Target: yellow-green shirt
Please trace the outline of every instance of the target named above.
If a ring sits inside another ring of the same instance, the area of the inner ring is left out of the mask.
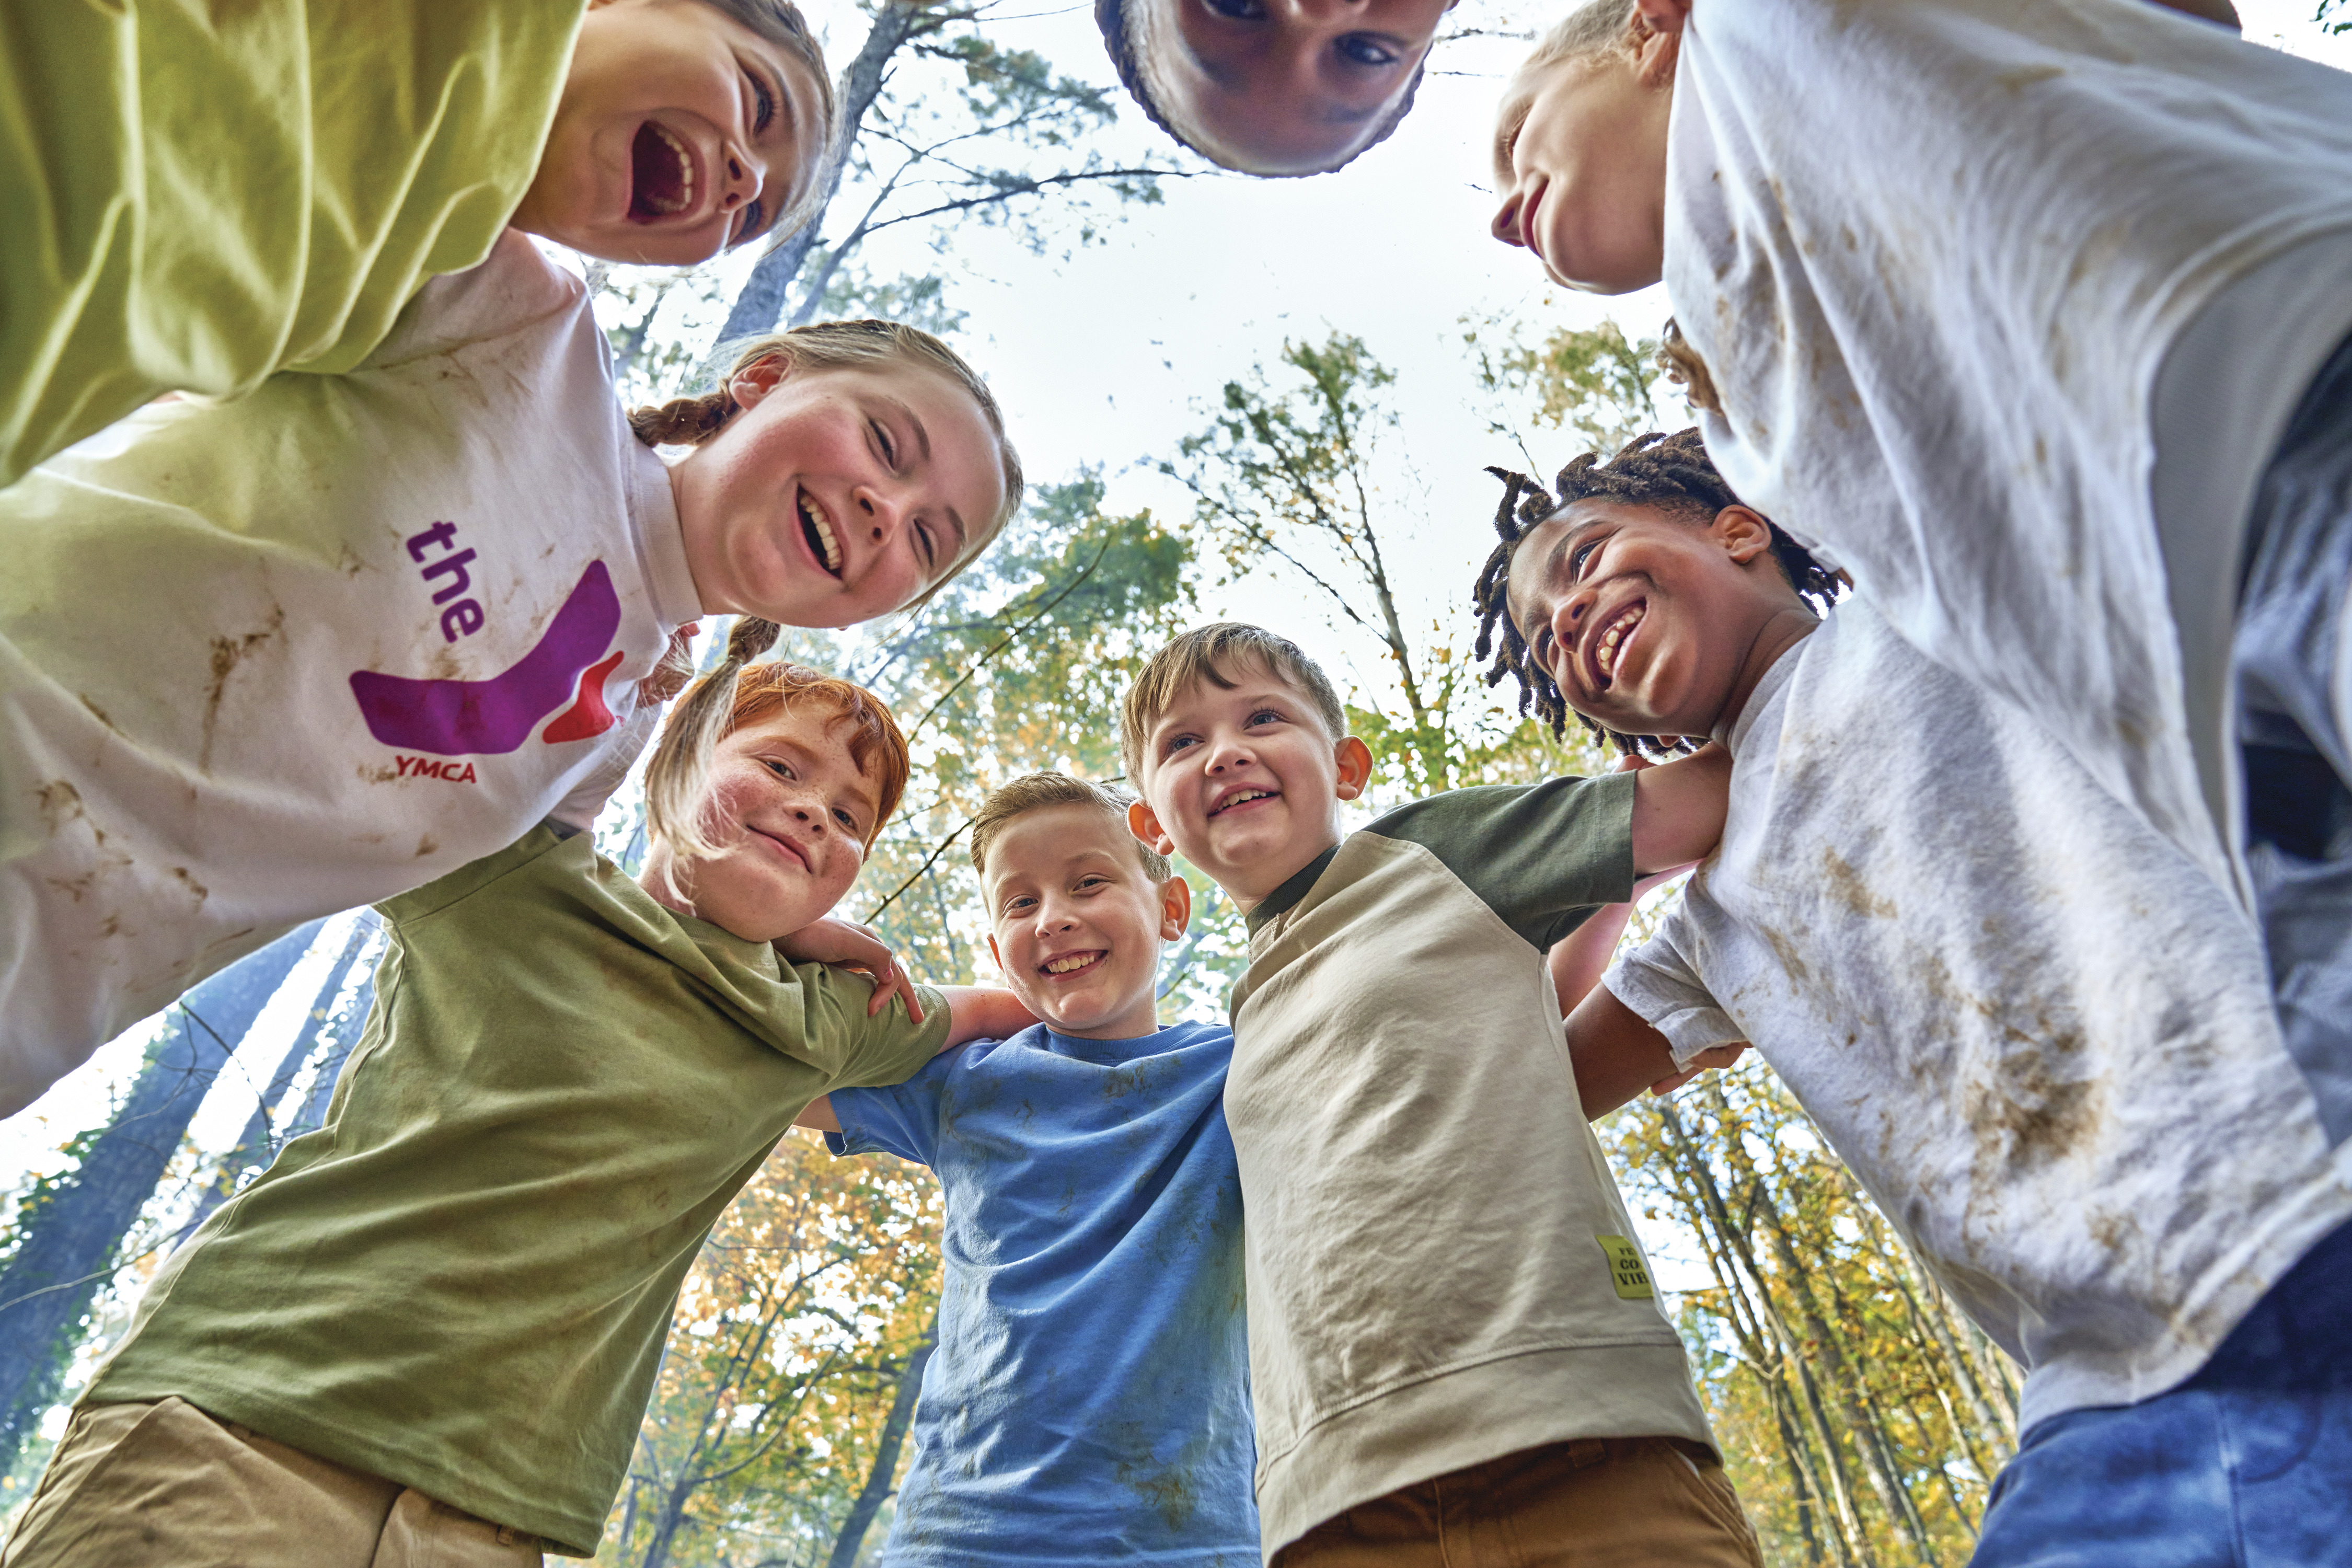
[[[324,1127],[289,1144],[267,1173],[219,1208],[150,1287],[129,1337],[83,1396],[90,1405],[180,1396],[218,1417],[590,1556],[625,1475],[680,1285],[716,1218],[810,1100],[835,1089],[902,1082],[938,1052],[949,1022],[943,997],[925,992],[926,1022],[911,1025],[902,1002],[869,1020],[867,983],[817,965],[780,966],[772,950],[661,907],[590,846],[541,826],[510,847],[379,906],[390,933],[372,1016],[336,1087]]]
[[[13,0],[0,8],[0,485],[168,390],[234,395],[281,368],[338,374],[363,359],[426,278],[479,263],[531,183],[566,75],[583,0],[485,0],[474,5],[386,0]]]

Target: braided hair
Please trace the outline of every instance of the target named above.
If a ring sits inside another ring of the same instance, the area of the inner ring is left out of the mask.
[[[1527,640],[1510,618],[1507,602],[1509,570],[1518,546],[1532,531],[1577,500],[1602,497],[1708,520],[1727,507],[1743,504],[1714,467],[1695,427],[1670,436],[1654,432],[1639,436],[1603,464],[1598,453],[1582,454],[1559,471],[1550,493],[1527,476],[1498,468],[1487,468],[1506,488],[1494,521],[1499,542],[1479,571],[1472,602],[1481,619],[1474,657],[1490,662],[1484,678],[1490,689],[1510,676],[1518,679],[1520,714],[1531,714],[1559,736],[1572,710],[1552,676],[1530,656]],[[1839,595],[1842,582],[1775,523],[1767,519],[1772,555],[1795,592],[1817,614],[1825,614]],[[1577,713],[1580,723],[1629,752],[1637,749],[1664,753],[1692,747],[1682,739],[1624,735]]]
[[[775,622],[739,616],[730,629],[721,663],[696,682],[667,718],[645,774],[646,832],[688,858],[703,858],[716,853],[700,819],[702,785],[715,749],[729,729],[739,678],[746,667],[773,647],[782,629]]]

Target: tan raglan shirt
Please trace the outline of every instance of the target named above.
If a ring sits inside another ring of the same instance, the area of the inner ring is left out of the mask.
[[[1391,811],[1297,874],[1251,913],[1251,964],[1234,996],[1235,1048],[1225,1103],[1242,1177],[1259,1502],[1266,1558],[1323,1521],[1400,1488],[1528,1447],[1596,1436],[1671,1436],[1712,1443],[1681,1346],[1655,1296],[1633,1228],[1581,1110],[1543,951],[1601,904],[1632,896],[1632,775],[1457,791]]]

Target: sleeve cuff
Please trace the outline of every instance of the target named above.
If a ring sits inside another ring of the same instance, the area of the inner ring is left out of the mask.
[[[1665,1037],[1677,1069],[1686,1068],[1692,1058],[1711,1047],[1748,1040],[1748,1035],[1703,991],[1678,985],[1652,984],[1653,978],[1642,967],[1621,958],[1604,973],[1601,984],[1626,1006]]]

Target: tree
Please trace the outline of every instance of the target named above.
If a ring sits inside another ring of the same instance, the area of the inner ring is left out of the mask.
[[[719,336],[721,342],[814,320],[818,310],[908,302],[868,282],[854,292],[836,286],[856,279],[844,270],[871,237],[901,226],[967,219],[1008,230],[1034,252],[1042,252],[1055,230],[1055,204],[1077,210],[1080,244],[1097,237],[1101,205],[1160,201],[1159,180],[1191,174],[1154,153],[1124,162],[1104,158],[1097,142],[1118,116],[1118,89],[1061,74],[1034,51],[1006,49],[986,37],[987,25],[1002,9],[993,0],[973,5],[879,0],[866,7],[870,27],[837,84],[841,136],[805,226],[761,258],[734,302]],[[826,243],[821,237],[845,185],[856,213]],[[898,285],[936,309],[940,280],[934,277]]]
[[[842,1523],[856,1517],[880,1463],[886,1496],[913,1399],[902,1390],[934,1333],[938,1191],[926,1172],[892,1160],[835,1161],[807,1136],[789,1134],[714,1230],[685,1286],[620,1509],[606,1534],[617,1560],[642,1568],[738,1561],[749,1551],[772,1561],[812,1562],[839,1546]]]
[[[75,1168],[35,1185],[16,1206],[12,1248],[0,1270],[0,1448],[11,1464],[56,1394],[91,1301],[107,1277],[121,1264],[120,1244],[155,1190],[214,1079],[315,937],[323,921],[314,920],[194,988],[171,1013],[110,1122],[78,1138],[68,1149]]]

